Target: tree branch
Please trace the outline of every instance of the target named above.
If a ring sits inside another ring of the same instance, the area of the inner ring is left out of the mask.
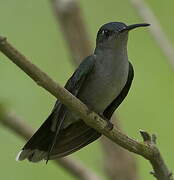
[[[4,107],[0,105],[0,123],[7,128],[11,130],[26,140],[27,140],[34,134],[34,130],[28,125],[20,118],[18,117],[13,113],[6,113],[6,111]],[[82,180],[97,180],[101,179],[89,169],[84,166],[83,164],[76,160],[69,157],[64,157],[66,158],[62,158],[54,160],[55,163],[60,166],[64,168],[76,178]]]
[[[0,36],[0,51],[4,54],[14,63],[19,67],[33,79],[39,85],[49,92],[64,104],[71,111],[75,113],[88,125],[104,135],[117,144],[126,149],[137,154],[142,156],[146,159],[150,161],[154,170],[155,177],[159,180],[173,180],[172,176],[163,160],[163,159],[158,149],[153,142],[147,143],[142,143],[135,140],[129,137],[115,128],[110,131],[107,127],[107,122],[101,118],[98,114],[88,109],[88,107],[77,98],[70,93],[70,92],[63,88],[49,77],[46,73],[42,72],[39,68],[26,59],[27,58],[18,52],[11,44],[7,42],[6,38]]]
[[[156,42],[164,54],[168,59],[169,62],[172,67],[174,67],[174,49],[173,45],[169,39],[168,38],[166,34],[163,30],[160,24],[160,23],[154,14],[151,10],[147,3],[143,0],[130,0],[130,1],[133,6],[138,12],[139,14],[145,22],[148,22],[152,24],[153,25],[149,28],[152,35],[156,41]]]

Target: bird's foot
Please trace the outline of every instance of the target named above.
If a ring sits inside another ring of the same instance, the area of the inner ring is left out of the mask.
[[[107,124],[104,129],[111,131],[113,129],[114,125],[115,124],[113,124],[109,121],[107,121]]]
[[[111,131],[113,129],[114,125],[114,124],[111,123],[103,114],[99,114],[99,116],[107,122],[107,124],[104,129]]]

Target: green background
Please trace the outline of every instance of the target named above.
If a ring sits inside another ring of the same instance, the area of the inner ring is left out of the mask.
[[[167,59],[157,45],[147,29],[143,28],[130,33],[128,47],[129,53],[129,57],[135,69],[135,78],[130,92],[128,97],[120,107],[118,111],[125,132],[132,137],[141,140],[137,130],[143,129],[152,133],[156,133],[158,137],[158,145],[168,165],[172,169],[174,166],[174,158],[173,154],[174,148],[173,137],[174,97],[174,75],[172,67],[167,63]],[[46,72],[58,82],[63,85],[73,72],[73,66],[69,61],[70,55],[54,16],[51,7],[49,0],[32,0],[28,1],[18,0],[0,0],[0,34],[8,37],[9,41],[33,62]],[[48,115],[55,101],[55,98],[38,86],[28,77],[4,56],[0,53],[0,101],[24,119],[33,127],[38,128]],[[68,180],[73,179],[67,172],[50,162],[46,166],[45,163],[34,164],[26,162],[15,162],[15,156],[24,143],[22,139],[0,125],[0,160],[1,178],[6,180],[35,179],[40,179],[45,180],[49,178],[54,179],[58,178]],[[142,22],[137,13],[128,0],[122,1],[116,1],[112,0],[104,1],[89,1],[81,0],[80,3],[89,32],[91,36],[91,41],[95,47],[95,38],[98,28],[103,24],[110,21],[122,21],[128,24]],[[173,18],[173,10],[174,2],[171,0],[167,1],[147,1],[159,20],[170,39],[174,41],[173,31],[174,33]],[[95,171],[103,175],[102,170],[102,153],[99,143],[95,142],[82,150],[72,155],[87,165]],[[148,162],[139,156],[135,156],[138,162],[140,174],[142,180],[146,179],[150,180],[155,179],[149,173],[151,168]]]

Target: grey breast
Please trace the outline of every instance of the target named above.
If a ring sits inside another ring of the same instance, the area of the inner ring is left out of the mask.
[[[108,56],[108,59],[104,59],[104,58],[99,56],[97,57],[96,55],[94,68],[87,78],[85,82],[82,86],[78,95],[78,98],[88,106],[89,108],[98,113],[102,113],[105,109],[120,93],[126,83],[128,75],[128,70],[129,66],[127,58],[128,57],[116,59],[118,58],[117,56],[111,57]],[[80,119],[73,113],[69,111],[68,111],[64,122],[63,127],[64,128],[68,127],[71,123],[74,123]]]
[[[118,56],[108,57],[108,59],[104,59],[103,57],[96,56],[94,69],[88,77],[82,89],[79,94],[79,98],[92,109],[97,112],[102,113],[105,109],[119,94],[123,88],[126,83],[128,74],[128,61],[126,57],[118,60],[117,57]]]

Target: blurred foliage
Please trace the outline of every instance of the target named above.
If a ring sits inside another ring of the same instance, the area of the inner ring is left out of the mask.
[[[158,144],[170,168],[173,168],[173,154],[174,146],[172,142],[173,128],[174,124],[173,119],[174,95],[173,70],[167,63],[166,59],[154,41],[152,36],[148,33],[148,29],[142,28],[130,33],[129,44],[128,48],[129,52],[129,57],[134,66],[135,72],[135,77],[132,89],[128,97],[124,102],[119,109],[119,114],[124,130],[131,136],[137,139],[140,139],[138,132],[139,129],[143,129],[152,133],[156,133],[158,137]],[[69,60],[71,58],[59,28],[53,15],[49,0],[26,1],[20,0],[1,0],[0,11],[0,21],[1,23],[0,34],[8,37],[9,41],[25,55],[57,81],[63,85],[66,81],[73,71],[73,66]],[[51,95],[39,87],[20,70],[5,57],[0,53],[0,79],[1,85],[0,92],[0,100],[7,105],[28,122],[28,123],[37,129],[50,112],[55,100]],[[1,178],[10,180],[31,179],[40,179],[45,180],[49,178],[57,178],[70,180],[73,179],[66,171],[54,165],[51,161],[46,166],[45,163],[33,164],[26,162],[19,163],[14,160],[17,153],[24,143],[24,141],[7,130],[0,126],[0,130],[1,154],[0,158]],[[80,2],[91,37],[91,41],[95,47],[95,37],[98,29],[102,24],[112,21],[122,21],[129,24],[133,23],[142,22],[138,16],[135,9],[133,9],[128,0],[124,1],[89,1],[81,0]],[[166,1],[147,1],[159,19],[169,37],[174,41],[174,28],[172,22],[174,1]],[[72,155],[83,161],[84,163],[95,171],[102,174],[102,153],[98,141],[91,145]],[[155,179],[148,174],[151,169],[150,165],[143,158],[137,157],[139,164],[140,173],[143,180],[148,179],[150,180]]]

